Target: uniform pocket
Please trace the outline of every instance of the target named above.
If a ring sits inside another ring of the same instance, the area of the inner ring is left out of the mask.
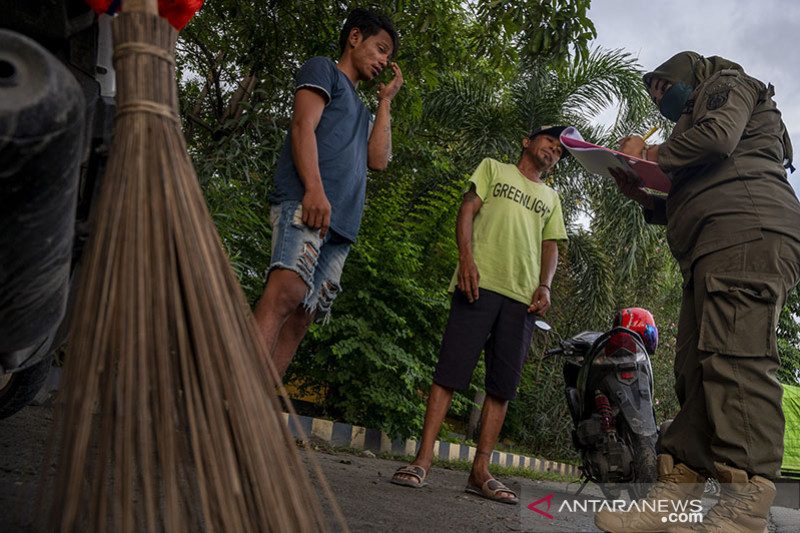
[[[775,273],[734,273],[710,273],[706,275],[706,284],[707,294],[704,302],[698,346],[700,350],[734,356],[777,356],[776,331],[776,302],[781,280]]]

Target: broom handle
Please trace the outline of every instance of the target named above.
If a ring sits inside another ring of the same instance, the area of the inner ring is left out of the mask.
[[[158,15],[158,7],[157,0],[124,0],[122,6],[126,12],[137,12],[146,13],[154,15]]]

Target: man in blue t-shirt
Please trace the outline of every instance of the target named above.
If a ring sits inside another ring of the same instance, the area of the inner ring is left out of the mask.
[[[325,57],[315,57],[306,62],[297,74],[292,122],[279,159],[274,179],[275,191],[271,197],[272,252],[266,287],[255,312],[256,321],[279,375],[283,376],[313,318],[327,320],[333,300],[339,292],[342,268],[350,247],[356,240],[364,205],[367,169],[382,170],[387,166],[391,150],[390,105],[403,83],[401,69],[391,59],[397,51],[398,35],[388,17],[364,9],[356,9],[349,14],[340,35],[341,56],[337,64]],[[395,74],[388,84],[379,84],[377,112],[373,118],[356,91],[359,81],[368,81],[379,75],[388,64]]]

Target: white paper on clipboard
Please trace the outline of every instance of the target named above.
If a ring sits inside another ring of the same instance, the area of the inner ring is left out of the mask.
[[[668,193],[671,186],[671,180],[658,166],[655,162],[647,161],[634,157],[600,146],[584,141],[577,129],[573,127],[568,127],[561,134],[561,142],[569,152],[587,171],[612,178],[608,168],[619,168],[637,173],[645,187],[657,191]]]

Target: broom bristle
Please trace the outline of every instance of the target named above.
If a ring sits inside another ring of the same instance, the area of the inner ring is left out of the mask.
[[[175,31],[160,17],[128,12],[115,19],[115,61],[118,93],[114,140],[94,221],[94,234],[86,255],[56,417],[60,439],[48,529],[62,531],[319,531],[328,529],[321,507],[279,408],[265,351],[257,336],[248,307],[211,220],[187,152],[176,111],[178,102],[174,73]]]

